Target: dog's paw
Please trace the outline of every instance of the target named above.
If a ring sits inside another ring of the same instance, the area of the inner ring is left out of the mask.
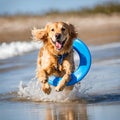
[[[45,84],[43,84],[42,89],[44,92],[44,93],[49,95],[51,91],[51,88],[49,84],[47,83]]]
[[[51,91],[51,88],[43,88],[41,89],[45,92],[44,93],[49,95]]]
[[[41,82],[45,84],[47,81],[47,79],[40,79]]]
[[[58,92],[63,90],[64,88],[64,86],[60,86],[62,87],[58,86],[54,88],[56,89],[55,90]]]

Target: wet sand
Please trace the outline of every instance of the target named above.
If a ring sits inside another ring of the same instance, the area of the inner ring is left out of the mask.
[[[0,17],[0,43],[2,42],[21,41],[32,41],[31,30],[34,27],[41,28],[45,26],[47,22],[62,21],[66,21],[73,24],[76,28],[78,32],[80,38],[89,45],[106,44],[106,43],[115,42],[120,42],[120,15],[118,14],[107,15],[103,15],[99,14],[101,15],[82,16],[69,16],[55,15],[41,16],[18,16],[4,17]]]

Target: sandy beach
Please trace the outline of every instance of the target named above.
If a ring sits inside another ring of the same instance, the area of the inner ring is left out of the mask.
[[[31,30],[33,27],[41,28],[43,27],[49,22],[59,21],[63,21],[71,23],[74,25],[75,25],[77,32],[78,30],[79,38],[82,39],[86,44],[91,45],[104,44],[114,42],[120,42],[120,14],[105,15],[101,14],[96,14],[98,15],[84,16],[80,16],[74,15],[69,16],[63,15],[65,16],[59,15],[54,15],[36,16],[20,16],[0,17],[0,43],[4,42],[19,41],[32,41]]]

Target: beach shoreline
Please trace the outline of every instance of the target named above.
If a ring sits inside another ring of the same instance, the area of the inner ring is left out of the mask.
[[[34,16],[10,16],[4,17],[6,16],[0,16],[0,43],[6,42],[8,43],[14,41],[31,41],[32,39],[31,31],[33,28],[34,27],[39,28],[43,28],[48,22],[63,21],[70,23],[71,23],[75,26],[78,33],[78,37],[83,40],[86,44],[91,45],[97,45],[110,43],[115,42],[120,42],[120,14],[104,15],[106,14],[95,14],[97,15],[85,16],[78,16],[74,15],[68,16],[56,15]]]

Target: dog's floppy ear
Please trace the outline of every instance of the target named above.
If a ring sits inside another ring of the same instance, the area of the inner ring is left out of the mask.
[[[74,25],[68,23],[69,27],[70,36],[72,39],[77,38],[77,34],[78,35],[75,29]]]
[[[34,28],[32,31],[32,35],[34,40],[39,41],[40,40],[44,42],[48,41],[47,40],[47,33],[45,29],[38,29]]]

